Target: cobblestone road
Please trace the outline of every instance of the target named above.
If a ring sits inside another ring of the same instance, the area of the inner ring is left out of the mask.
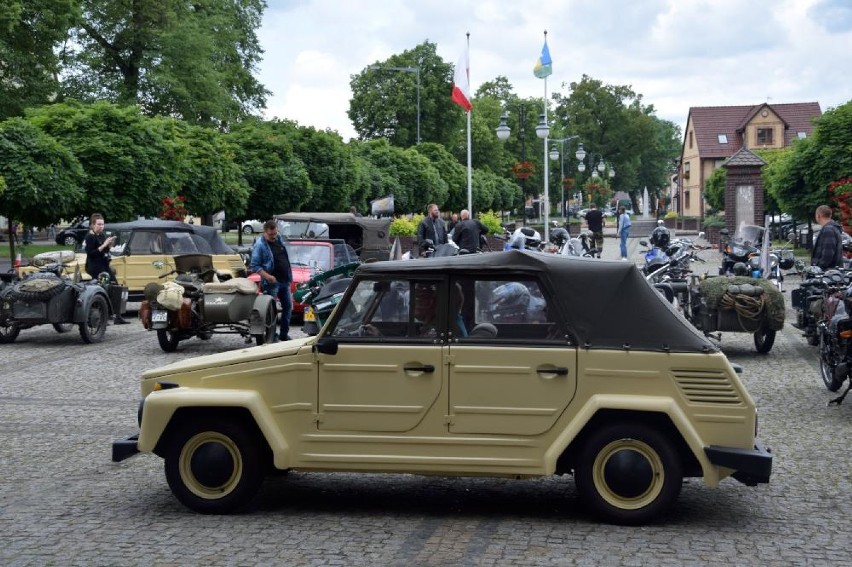
[[[119,464],[110,463],[110,441],[135,430],[139,371],[196,355],[243,347],[241,338],[222,336],[182,343],[177,354],[161,353],[154,335],[135,324],[109,328],[105,343],[85,347],[76,331],[59,335],[47,326],[22,332],[16,344],[0,346],[0,565],[569,565],[839,565],[848,560],[850,537],[845,515],[852,502],[852,398],[842,407],[825,407],[832,395],[821,386],[815,352],[788,323],[768,356],[755,355],[749,334],[724,334],[721,347],[731,360],[745,366],[743,377],[760,410],[760,435],[775,451],[775,465],[771,484],[751,489],[729,479],[713,491],[694,479],[686,484],[675,510],[657,525],[632,529],[595,523],[577,506],[571,478],[535,480],[451,479],[402,475],[291,474],[266,481],[258,504],[244,514],[220,517],[192,514],[175,500],[167,488],[160,458],[144,454]]]

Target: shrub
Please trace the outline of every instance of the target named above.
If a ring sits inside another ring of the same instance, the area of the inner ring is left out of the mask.
[[[705,217],[704,222],[704,228],[721,228],[726,226],[725,218],[723,214],[716,214]]]
[[[417,227],[423,215],[416,215],[412,218],[400,217],[396,217],[392,222],[390,228],[390,237],[399,236],[414,236],[416,233]]]
[[[503,231],[499,216],[491,210],[484,213],[480,213],[479,218],[480,222],[488,228],[490,234],[502,234]]]
[[[667,219],[676,219],[678,218],[678,214],[674,211],[669,211],[665,214],[664,218]]]

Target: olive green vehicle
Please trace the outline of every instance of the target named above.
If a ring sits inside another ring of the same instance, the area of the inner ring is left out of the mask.
[[[513,251],[443,258],[361,264],[345,295],[318,336],[192,359],[144,372],[139,434],[113,442],[113,461],[121,461],[142,450],[164,458],[166,479],[178,500],[201,513],[227,513],[247,504],[257,492],[264,476],[277,470],[383,472],[519,478],[572,474],[582,503],[600,518],[614,523],[639,524],[656,519],[676,501],[685,477],[701,477],[710,488],[729,476],[751,486],[769,481],[773,458],[756,437],[757,415],[754,403],[727,358],[650,287],[632,264]]]

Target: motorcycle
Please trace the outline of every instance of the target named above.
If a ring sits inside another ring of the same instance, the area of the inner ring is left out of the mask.
[[[849,315],[852,310],[852,292],[848,287],[841,290],[831,291],[826,294],[823,319],[818,323],[820,366],[820,373],[824,384],[829,391],[836,392],[840,389],[844,381],[849,381],[845,391],[839,396],[829,401],[829,405],[840,405],[844,400],[852,387],[852,376],[849,371],[852,367],[852,319]]]
[[[599,258],[601,254],[599,250],[591,246],[592,238],[592,232],[587,230],[582,231],[578,237],[571,237],[566,229],[562,228],[555,228],[550,231],[550,241],[557,247],[556,254],[564,256],[587,257],[592,257]]]
[[[748,269],[750,258],[759,257],[764,236],[765,228],[755,225],[750,225],[742,221],[733,238],[729,238],[729,233],[727,229],[723,229],[719,232],[724,241],[722,264],[719,269],[719,275],[746,275],[739,272],[743,269],[737,264],[742,264]]]
[[[352,262],[324,272],[319,273],[306,282],[298,284],[294,293],[294,299],[305,305],[302,331],[309,336],[316,336],[336,305],[342,298],[360,262]]]
[[[829,270],[825,272],[817,266],[810,266],[803,271],[803,280],[798,289],[793,290],[791,294],[791,303],[796,312],[796,321],[793,326],[803,331],[803,335],[807,343],[812,346],[818,345],[820,341],[819,323],[825,319],[826,305],[832,304],[828,299],[846,289],[852,284],[852,274],[841,270]]]
[[[542,239],[539,232],[529,227],[520,227],[512,232],[504,228],[504,236],[506,240],[504,250],[516,249],[523,250],[541,251],[543,247]]]
[[[176,269],[159,277],[160,279],[177,273],[176,279],[163,285],[153,282],[145,287],[145,300],[141,302],[139,315],[143,325],[147,330],[156,332],[160,348],[167,353],[175,351],[179,342],[196,336],[203,340],[208,340],[215,334],[238,334],[244,337],[247,343],[253,338],[258,346],[273,341],[276,333],[278,313],[274,297],[260,293],[257,285],[247,278],[234,278],[219,282],[210,254],[187,254],[174,257]]]

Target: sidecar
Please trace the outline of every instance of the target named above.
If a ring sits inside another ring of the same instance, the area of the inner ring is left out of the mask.
[[[164,285],[153,283],[146,287],[146,299],[140,304],[140,318],[146,329],[156,331],[161,348],[166,352],[173,352],[180,341],[196,336],[204,340],[209,339],[215,334],[239,334],[249,341],[253,338],[260,345],[273,340],[276,332],[278,310],[274,297],[259,294],[256,284],[247,278],[231,278],[220,282],[210,254],[187,254],[174,257],[177,274],[175,280]]]
[[[44,264],[36,271],[29,271],[20,278],[4,276],[0,290],[0,343],[13,343],[22,330],[45,324],[51,324],[58,333],[68,332],[73,325],[77,325],[83,341],[88,344],[102,342],[108,322],[115,312],[108,291],[95,282],[76,282],[70,277],[65,277],[63,265],[59,263]]]

